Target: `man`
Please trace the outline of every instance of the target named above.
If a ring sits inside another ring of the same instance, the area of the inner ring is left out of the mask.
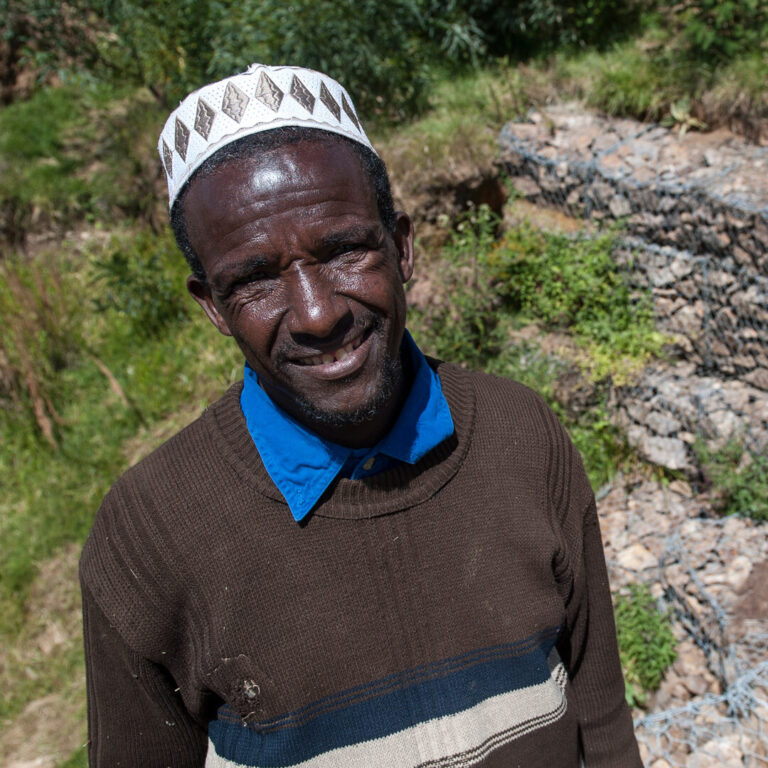
[[[406,332],[404,284],[413,272],[413,231],[407,214],[394,212],[384,167],[372,149],[343,87],[324,75],[304,69],[253,65],[248,71],[190,94],[170,117],[160,139],[176,237],[192,268],[187,288],[222,334],[233,336],[246,358],[245,378],[192,424],[121,478],[104,501],[82,556],[91,764],[99,766],[564,766],[640,766],[624,695],[595,503],[579,458],[555,417],[537,396],[522,386],[425,359]]]

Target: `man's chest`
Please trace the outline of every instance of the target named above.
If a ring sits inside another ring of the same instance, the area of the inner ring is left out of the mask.
[[[506,520],[492,519],[444,499],[438,512],[429,507],[368,520],[316,520],[287,546],[258,548],[257,542],[239,540],[230,553],[220,547],[217,555],[230,566],[232,578],[212,606],[210,662],[202,681],[225,704],[210,727],[213,750],[243,765],[341,765],[327,756],[356,755],[351,765],[375,765],[381,752],[403,751],[403,766],[479,750],[482,743],[502,745],[565,717],[565,675],[554,648],[565,610],[552,568],[557,548],[545,523],[522,526],[508,510]],[[362,758],[362,744],[378,744],[374,754]]]

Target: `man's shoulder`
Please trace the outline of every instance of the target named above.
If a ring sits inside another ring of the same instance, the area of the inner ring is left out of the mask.
[[[136,485],[151,487],[181,475],[191,478],[200,475],[202,470],[218,457],[221,451],[221,442],[226,439],[227,427],[236,427],[236,421],[243,421],[239,406],[239,396],[242,389],[242,381],[230,387],[220,398],[205,408],[202,413],[164,442],[129,468],[114,484],[112,490],[120,491],[123,487]]]
[[[443,390],[455,421],[461,423],[473,446],[479,449],[503,450],[506,456],[513,450],[518,461],[546,462],[553,453],[573,451],[571,441],[557,416],[541,396],[531,388],[515,380],[477,371],[468,370],[454,364],[437,362],[436,369],[443,385]]]
[[[218,400],[209,406],[194,420],[124,472],[115,482],[103,499],[93,525],[91,540],[96,533],[132,525],[141,526],[153,518],[173,515],[175,510],[186,507],[191,509],[204,493],[219,484],[225,484],[229,468],[228,455],[236,450],[227,445],[229,433],[235,434],[245,430],[243,417],[239,409],[239,396],[242,386],[241,382],[234,385]]]
[[[456,364],[427,357],[428,362],[438,374],[449,402],[458,395],[471,395],[481,416],[489,410],[495,413],[501,411],[517,417],[526,417],[533,413],[542,414],[551,414],[551,410],[542,397],[536,391],[516,380],[462,367]]]
[[[222,496],[235,474],[227,459],[227,430],[238,430],[240,384],[236,384],[192,422],[126,471],[113,485],[102,501],[81,556],[80,567],[81,579],[103,609],[114,601],[116,593],[134,600],[136,590],[128,588],[126,580],[144,578],[150,561],[156,560],[152,553],[178,547],[179,542],[205,517],[206,500]]]

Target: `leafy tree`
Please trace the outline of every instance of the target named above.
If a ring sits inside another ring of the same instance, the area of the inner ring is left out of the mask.
[[[106,28],[90,11],[89,0],[72,0],[62,3],[55,0],[0,0],[0,17],[4,21],[0,31],[0,103],[8,104],[21,92],[26,95],[30,84],[19,85],[22,74],[31,75],[37,83],[46,82],[63,69],[73,67],[92,68],[98,58],[97,38]]]
[[[360,111],[365,115],[398,119],[416,113],[426,105],[430,73],[436,63],[452,65],[474,62],[485,52],[483,33],[462,0],[394,0],[385,6],[376,0],[295,0],[289,5],[279,0],[265,0],[259,3],[221,0],[216,4],[219,21],[208,75],[225,77],[253,61],[275,64],[297,64],[326,72],[343,83],[353,95]]]
[[[102,61],[114,76],[147,86],[162,103],[171,106],[188,91],[204,83],[215,45],[214,36],[220,22],[220,4],[214,0],[105,0],[101,3],[90,1],[99,6],[114,36],[104,41],[101,49]]]
[[[693,58],[709,61],[715,59],[719,64],[750,53],[767,53],[766,41],[768,37],[768,5],[762,0],[690,0],[682,7],[682,16],[688,52]]]

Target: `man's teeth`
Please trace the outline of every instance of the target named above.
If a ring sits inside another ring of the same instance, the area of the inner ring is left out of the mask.
[[[362,338],[360,337],[340,348],[332,354],[327,353],[306,359],[304,364],[309,365],[314,365],[329,364],[334,362],[343,360],[360,345]]]

